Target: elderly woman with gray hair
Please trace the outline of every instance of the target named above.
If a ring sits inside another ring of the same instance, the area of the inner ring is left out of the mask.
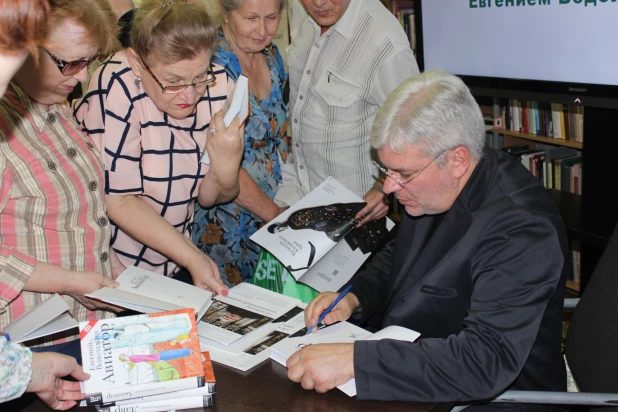
[[[280,53],[272,41],[278,29],[281,13],[286,5],[286,0],[219,0],[223,21],[219,31],[219,40],[212,61],[224,67],[228,75],[235,81],[242,74],[249,78],[250,92],[250,115],[246,122],[244,154],[240,176],[240,193],[234,202],[206,209],[196,206],[193,234],[193,241],[204,253],[213,258],[219,269],[223,282],[229,285],[237,284],[251,275],[260,252],[260,247],[248,239],[262,224],[275,218],[282,210],[272,201],[281,180],[281,162],[287,161],[286,128],[286,106],[283,100],[282,91],[287,78]]]

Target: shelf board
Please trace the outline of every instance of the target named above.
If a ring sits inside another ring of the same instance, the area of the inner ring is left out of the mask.
[[[517,137],[522,139],[534,141],[546,144],[562,146],[583,150],[583,142],[575,142],[562,139],[558,139],[551,137],[542,136],[518,132],[510,130],[504,129],[492,129],[489,131],[494,131],[500,134],[510,136]]]

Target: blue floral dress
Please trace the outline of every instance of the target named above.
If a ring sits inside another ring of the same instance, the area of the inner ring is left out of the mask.
[[[261,100],[250,94],[250,113],[245,126],[245,147],[242,166],[253,178],[260,188],[272,199],[281,180],[281,161],[286,162],[288,150],[282,138],[286,136],[286,107],[282,95],[284,83],[287,79],[282,58],[276,46],[272,44],[262,51],[271,73],[272,87],[269,98]],[[229,286],[237,284],[252,275],[261,248],[248,238],[265,223],[252,212],[233,202],[205,209],[196,204],[192,238],[194,243],[217,264],[223,281]],[[223,66],[230,77],[236,82],[242,70],[238,60],[220,27],[218,47],[214,54],[212,61]]]

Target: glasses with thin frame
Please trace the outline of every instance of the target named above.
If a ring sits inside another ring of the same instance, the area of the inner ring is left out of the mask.
[[[406,180],[405,181],[390,172],[385,168],[381,165],[374,161],[373,162],[376,167],[383,173],[388,177],[392,178],[396,182],[402,187],[405,187],[406,184],[415,179],[443,154],[447,151],[441,151],[437,156],[433,158],[430,162],[417,173],[412,177]]]
[[[76,74],[83,70],[84,68],[88,68],[100,55],[100,50],[93,56],[88,59],[83,59],[71,61],[66,61],[59,58],[46,49],[42,48],[49,56],[64,76],[71,76]]]
[[[148,72],[159,86],[161,87],[162,93],[167,94],[175,94],[181,92],[185,90],[191,86],[195,89],[207,86],[215,82],[216,78],[213,72],[212,63],[209,63],[209,67],[207,71],[207,78],[201,81],[188,84],[178,85],[172,85],[164,86],[154,74],[148,66],[140,56],[140,59],[142,63]]]

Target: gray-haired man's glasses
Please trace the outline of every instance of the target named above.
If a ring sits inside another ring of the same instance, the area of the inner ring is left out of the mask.
[[[435,161],[444,153],[447,152],[446,151],[442,151],[435,157],[424,167],[417,173],[413,176],[408,179],[404,180],[390,172],[385,168],[381,165],[374,161],[373,162],[376,167],[383,173],[387,176],[391,178],[398,183],[401,187],[405,187],[406,184],[415,179]]]

